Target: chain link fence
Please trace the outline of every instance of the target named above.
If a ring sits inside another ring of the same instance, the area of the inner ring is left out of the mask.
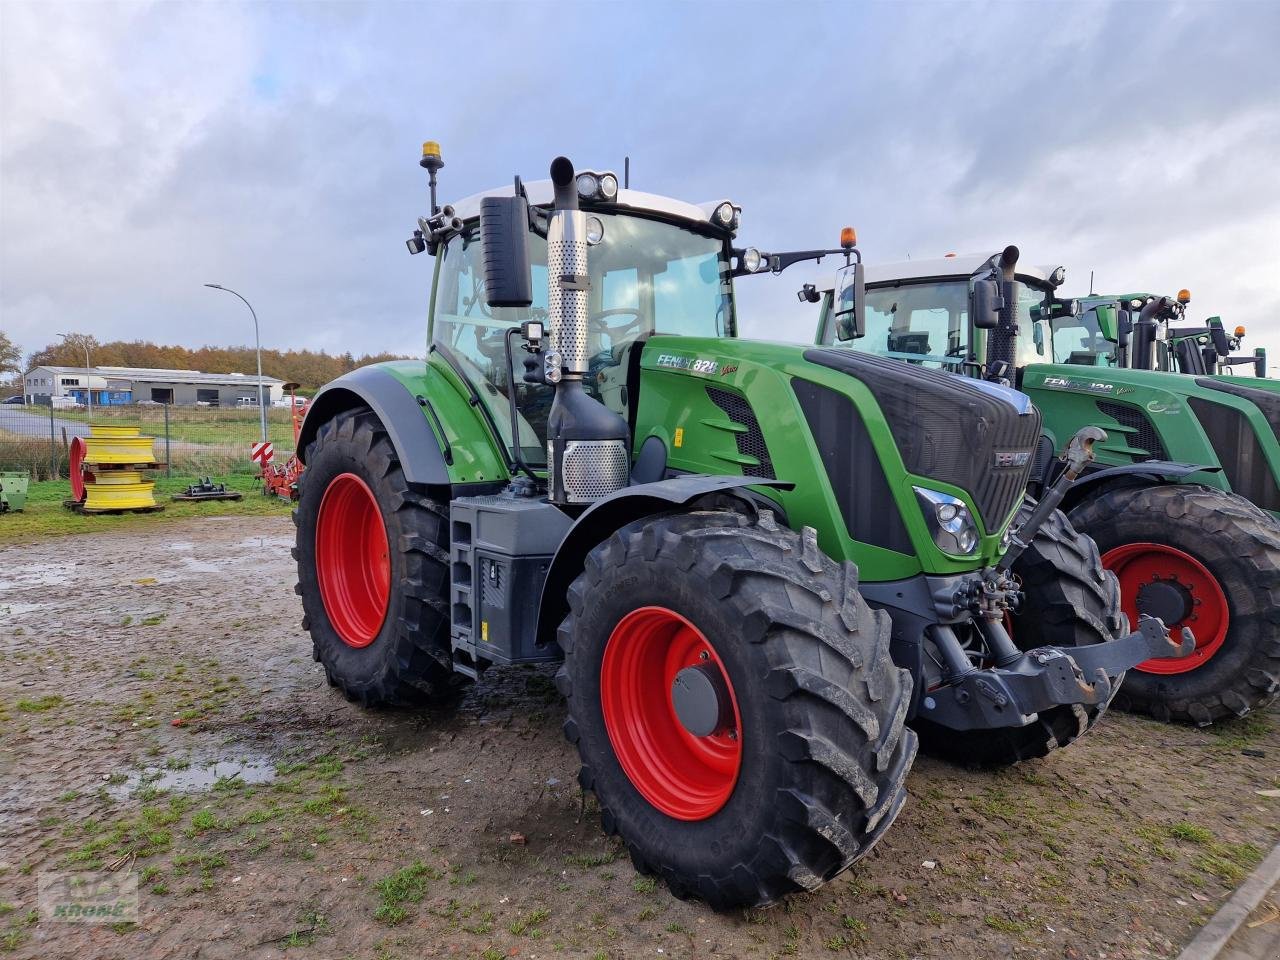
[[[166,466],[166,476],[217,476],[235,473],[258,473],[258,466],[250,461],[251,446],[261,438],[259,411],[255,408],[226,408],[160,405],[95,406],[92,412],[82,408],[56,408],[40,405],[0,404],[0,470],[26,471],[32,480],[67,479],[70,443],[73,438],[90,436],[90,423],[137,427],[144,436],[155,437],[155,459]],[[288,457],[294,447],[291,410],[283,408],[267,409],[268,439],[274,444],[276,463]]]

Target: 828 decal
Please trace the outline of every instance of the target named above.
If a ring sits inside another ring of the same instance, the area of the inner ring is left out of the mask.
[[[721,371],[719,361],[705,359],[693,358],[670,354],[662,354],[657,358],[656,366],[678,369],[686,369],[696,373],[714,375]]]

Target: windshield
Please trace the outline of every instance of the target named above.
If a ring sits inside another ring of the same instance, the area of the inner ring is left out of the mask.
[[[866,335],[851,344],[855,349],[922,365],[955,370],[967,358],[969,293],[967,281],[952,281],[877,288],[866,290]]]
[[[737,333],[728,254],[724,240],[660,221],[595,209],[589,213],[603,223],[603,239],[589,249],[588,375],[584,382],[589,393],[623,416],[627,415],[626,379],[629,359],[640,337],[650,333],[702,336],[733,336]],[[507,391],[515,384],[521,450],[528,464],[545,464],[546,419],[551,405],[552,387],[522,382],[524,351],[513,343],[514,375],[506,360],[505,332],[528,319],[547,320],[547,241],[536,235],[530,235],[533,300],[531,308],[488,308],[484,296],[484,275],[478,224],[449,240],[440,262],[431,323],[431,343],[446,347],[472,381],[512,449],[515,441]]]
[[[1097,306],[1091,306],[1076,317],[1063,317],[1055,319],[1053,326],[1052,348],[1053,362],[1089,366],[1108,366],[1113,362],[1115,345],[1103,336],[1098,320]]]
[[[877,287],[866,291],[866,335],[850,344],[854,349],[930,367],[959,371],[970,356],[970,335],[968,314],[970,283],[968,279],[958,279]],[[1020,282],[1017,315],[1019,330],[1016,345],[1016,365],[1021,368],[1029,364],[1050,362],[1044,342],[1044,322],[1033,318],[1046,295],[1045,291]],[[825,331],[826,342],[832,342],[833,329]]]

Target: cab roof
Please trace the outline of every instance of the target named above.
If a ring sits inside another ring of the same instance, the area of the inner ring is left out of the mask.
[[[896,281],[910,281],[941,278],[969,277],[983,267],[991,258],[999,255],[1000,251],[961,254],[935,259],[902,261],[891,263],[869,263],[865,270],[865,281],[867,285],[880,284]],[[1019,277],[1046,282],[1057,265],[1032,265],[1019,263],[1015,272]]]
[[[602,209],[613,207],[656,213],[668,218],[683,220],[702,225],[719,226],[712,221],[712,212],[727,199],[695,204],[660,195],[620,187],[615,200],[592,202],[591,207]],[[514,184],[471,195],[453,204],[456,216],[465,221],[479,218],[481,199],[487,197],[508,197],[514,195]],[[530,205],[551,207],[554,197],[554,189],[551,179],[523,182]]]

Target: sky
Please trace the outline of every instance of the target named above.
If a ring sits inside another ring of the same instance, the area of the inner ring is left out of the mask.
[[[251,299],[261,321],[264,347],[423,354],[431,260],[408,255],[403,244],[428,204],[419,146],[429,138],[443,145],[442,200],[545,174],[550,159],[564,153],[580,167],[617,170],[630,155],[633,187],[696,202],[730,197],[744,208],[739,241],[768,250],[835,246],[841,225],[853,224],[868,263],[1020,246],[1024,261],[1067,266],[1066,295],[1100,292],[1192,290],[1191,319],[1215,314],[1249,329],[1245,347],[1265,346],[1280,365],[1280,56],[1280,3],[548,3],[49,3],[0,2],[0,326],[28,353],[68,330],[191,346],[252,343],[252,323],[239,300],[201,285],[218,281]],[[810,340],[817,316],[793,294],[805,280],[830,279],[831,262],[738,282],[740,326],[747,337]]]

